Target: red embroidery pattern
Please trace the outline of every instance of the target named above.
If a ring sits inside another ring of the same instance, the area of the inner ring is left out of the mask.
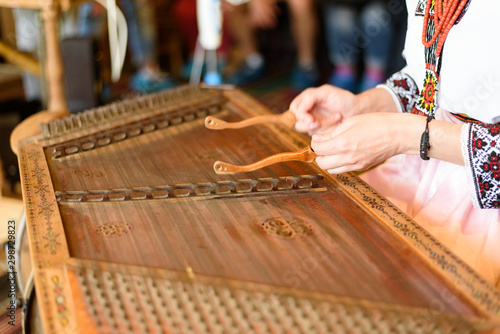
[[[477,179],[480,189],[480,193],[482,197],[485,197],[487,192],[488,191],[490,190],[492,186],[490,182],[483,182],[481,175],[480,177],[479,175]]]
[[[479,138],[480,139],[476,138],[476,135],[473,131],[472,136],[471,142],[472,146],[472,152],[475,157],[477,150],[483,148],[484,144],[483,140]]]
[[[393,82],[394,86],[404,88],[402,89],[408,90],[410,89],[408,83],[407,78],[405,78],[398,80],[394,80]]]
[[[403,112],[411,112],[413,109],[417,101],[419,96],[419,92],[418,87],[413,79],[408,75],[401,71],[392,75],[385,83],[386,87],[390,88],[397,97],[400,103],[401,108]]]
[[[486,172],[490,172],[495,180],[500,180],[500,165],[499,161],[498,156],[496,152],[492,152],[489,157],[487,162],[483,164],[483,170]]]
[[[488,129],[490,134],[493,136],[498,135],[500,132],[500,123],[495,124],[489,125],[488,124]]]
[[[500,134],[500,124],[470,124],[469,145],[466,158],[469,162],[475,184],[477,202],[481,208],[500,208],[500,145],[498,145]]]

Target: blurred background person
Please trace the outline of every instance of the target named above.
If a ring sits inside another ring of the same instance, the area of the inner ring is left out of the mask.
[[[329,58],[333,66],[333,70],[327,82],[338,87],[354,92],[363,91],[372,88],[385,81],[388,62],[392,53],[393,29],[392,15],[387,8],[387,2],[383,0],[322,0],[325,26],[325,35]]]
[[[143,94],[156,92],[173,87],[177,84],[167,75],[160,70],[157,58],[157,27],[154,12],[154,5],[150,2],[146,0],[120,0],[117,2],[126,19],[128,30],[128,47],[131,57],[131,62],[136,70],[129,83],[129,87],[132,91]],[[79,36],[93,36],[97,37],[104,33],[104,26],[105,10],[99,4],[92,2],[88,2],[80,5],[78,16],[78,32]]]
[[[280,8],[277,0],[252,0],[246,4],[228,8],[226,16],[227,29],[233,40],[238,51],[241,62],[232,73],[227,76],[227,82],[238,86],[262,76],[266,66],[266,60],[260,51],[256,35],[258,29],[270,29],[276,27],[280,13]],[[291,87],[298,91],[317,85],[319,78],[319,72],[315,56],[318,31],[317,14],[314,0],[285,0],[290,17],[290,23],[296,50],[296,62],[291,74]]]

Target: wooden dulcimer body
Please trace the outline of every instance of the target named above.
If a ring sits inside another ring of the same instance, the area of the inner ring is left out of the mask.
[[[310,144],[308,138],[276,124],[254,126],[236,130],[213,131],[205,128],[203,119],[210,115],[232,122],[271,112],[241,91],[187,86],[106,106],[43,125],[42,134],[20,143],[19,153],[28,231],[37,297],[46,333],[277,333],[389,332],[456,333],[492,328],[498,323],[499,293],[418,225],[353,174],[330,176],[311,163],[297,162],[280,163],[251,172],[217,176],[212,165],[219,160],[245,165],[277,153],[298,150]]]

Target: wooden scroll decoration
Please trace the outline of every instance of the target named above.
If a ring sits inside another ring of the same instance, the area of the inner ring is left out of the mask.
[[[308,146],[303,149],[299,151],[295,152],[289,152],[276,154],[265,158],[257,162],[247,165],[239,166],[220,161],[216,161],[214,164],[214,171],[218,174],[231,174],[239,172],[247,172],[254,171],[261,168],[277,163],[282,162],[292,161],[313,162],[318,155],[314,152],[310,146]]]
[[[232,129],[238,129],[250,126],[259,124],[278,123],[288,128],[293,128],[296,122],[296,118],[294,113],[289,110],[279,115],[262,115],[253,117],[242,121],[230,123],[213,116],[206,117],[205,122],[205,126],[209,129],[215,130]]]

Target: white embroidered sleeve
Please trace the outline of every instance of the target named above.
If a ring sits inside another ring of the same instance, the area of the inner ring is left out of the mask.
[[[494,124],[479,123],[477,124],[467,124],[462,129],[462,136],[461,140],[462,150],[472,189],[471,193],[473,197],[472,200],[475,207],[483,209],[492,208],[500,209],[500,123]]]
[[[404,112],[411,113],[418,99],[419,95],[419,91],[417,86],[413,78],[409,75],[407,71],[408,67],[404,67],[401,71],[397,72],[390,77],[385,83],[377,86],[377,88],[381,88],[385,89],[390,93],[394,100],[399,112]]]

